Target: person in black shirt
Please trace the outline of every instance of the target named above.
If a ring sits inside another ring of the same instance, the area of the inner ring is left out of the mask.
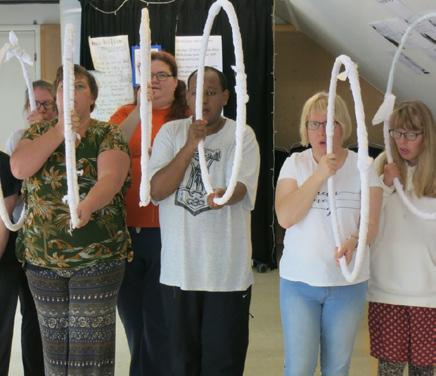
[[[36,313],[23,271],[15,256],[15,247],[16,233],[9,231],[4,224],[0,219],[0,339],[0,375],[8,375],[10,357],[14,325],[14,319],[19,295],[21,303],[24,299],[32,301],[30,305],[22,304],[22,312],[24,317],[24,310],[33,310],[36,319]],[[11,214],[15,205],[20,187],[20,182],[12,176],[9,164],[9,156],[0,151],[0,176],[5,203],[9,216]],[[26,375],[43,375],[43,367],[40,371],[36,370],[26,369],[26,365],[30,366],[35,364],[34,358],[38,356],[41,357],[39,363],[43,366],[41,344],[39,339],[39,353],[38,350],[38,341],[33,340],[39,338],[39,326],[23,322],[23,334],[27,332],[26,336],[28,347],[30,351],[23,352],[23,362],[25,365]],[[23,349],[27,344],[23,343]],[[32,332],[28,333],[29,328]]]

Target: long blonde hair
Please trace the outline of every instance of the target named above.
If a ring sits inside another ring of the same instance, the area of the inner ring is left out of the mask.
[[[421,101],[404,101],[395,109],[390,118],[390,129],[397,129],[399,128],[407,130],[422,132],[423,142],[422,150],[418,157],[416,168],[413,178],[413,185],[414,191],[417,197],[427,196],[430,197],[436,197],[436,126],[431,112],[427,106]],[[403,185],[407,182],[407,163],[399,154],[395,141],[391,138],[390,140],[393,159],[400,171],[400,179]]]
[[[328,99],[328,92],[318,92],[305,101],[300,118],[300,136],[301,140],[300,143],[305,146],[309,145],[307,127],[307,120],[310,115],[316,113],[327,113]],[[352,124],[350,115],[345,101],[338,95],[336,95],[335,102],[335,109],[334,120],[338,121],[342,128],[342,145],[351,136],[352,130]]]

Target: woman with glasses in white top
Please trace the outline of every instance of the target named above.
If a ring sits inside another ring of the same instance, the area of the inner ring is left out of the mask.
[[[376,158],[376,163],[384,191],[384,198],[380,229],[371,254],[371,276],[368,295],[369,305],[369,326],[371,345],[371,355],[379,360],[379,375],[386,376],[403,375],[404,368],[408,362],[410,376],[433,376],[435,359],[434,334],[436,311],[436,221],[422,219],[410,212],[397,193],[393,184],[394,178],[399,178],[406,193],[414,206],[425,212],[436,212],[436,127],[431,112],[425,104],[417,100],[401,103],[391,116],[389,133],[393,158],[393,163],[387,163],[385,153]]]
[[[15,254],[15,247],[16,233],[3,229],[7,234],[7,246],[3,255],[0,259],[0,332],[0,375],[7,375],[8,371],[14,326],[14,322],[18,299],[19,298],[22,318],[21,333],[21,344],[24,375],[43,376],[44,370],[42,346],[37,314],[32,296],[28,286],[28,282],[24,270],[17,260]],[[30,112],[29,97],[26,89],[25,96],[25,104],[24,109],[28,125],[51,120],[58,116],[54,97],[52,84],[43,80],[33,81],[33,87],[36,104],[36,109]],[[5,149],[10,156],[26,130],[22,128],[17,130],[8,138]],[[22,200],[18,196],[13,215],[15,223],[18,219],[23,207]],[[7,187],[7,180],[3,180],[4,176],[10,175],[10,179],[13,179],[10,172],[9,160],[2,173],[2,185]]]
[[[280,301],[285,353],[285,376],[308,376],[314,374],[320,349],[322,374],[339,376],[348,374],[354,340],[364,307],[369,271],[368,253],[363,267],[355,282],[350,283],[345,280],[338,266],[338,258],[345,256],[347,263],[354,262],[353,255],[358,243],[358,232],[360,217],[360,177],[357,165],[357,154],[345,148],[344,144],[351,134],[351,119],[345,103],[341,97],[336,96],[334,120],[333,153],[328,154],[326,144],[326,128],[328,93],[319,92],[307,100],[303,107],[300,124],[301,143],[310,148],[300,153],[294,153],[285,161],[278,179],[275,202],[276,213],[280,225],[285,228],[284,251],[280,264]],[[381,204],[382,194],[375,171],[370,168],[370,211],[367,242],[371,242],[377,233],[379,210]],[[336,249],[330,217],[327,181],[332,175],[335,179],[337,214],[346,240]]]
[[[30,111],[30,106],[28,93],[26,88],[25,95],[25,101],[24,110],[26,117],[27,125],[51,120],[57,117],[57,109],[54,96],[52,83],[42,80],[33,81],[33,88],[36,106],[35,111]],[[11,134],[6,143],[5,150],[10,156],[24,133],[25,128],[17,130]]]

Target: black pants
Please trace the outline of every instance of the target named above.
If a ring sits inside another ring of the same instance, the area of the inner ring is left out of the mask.
[[[8,375],[14,325],[14,321],[18,298],[19,296],[22,317],[21,336],[22,358],[24,371],[24,375],[29,376],[44,376],[44,368],[42,346],[40,333],[35,305],[29,289],[27,279],[23,269],[16,261],[16,264],[5,265],[0,262],[0,375]]]
[[[249,309],[251,297],[251,286],[247,291],[229,292],[184,291],[175,287],[163,286],[165,311],[169,327],[171,349],[170,358],[172,371],[171,376],[242,376],[243,372],[248,345]]]
[[[130,376],[152,376],[169,375],[166,355],[169,351],[168,342],[168,333],[163,313],[161,284],[159,282],[160,270],[161,241],[159,228],[142,228],[138,234],[134,228],[129,228],[134,252],[134,258],[132,262],[127,262],[123,281],[118,295],[118,310],[125,329],[131,355]]]

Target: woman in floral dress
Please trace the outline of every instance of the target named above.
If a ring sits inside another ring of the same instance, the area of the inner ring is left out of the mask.
[[[90,115],[95,106],[98,90],[94,77],[77,64],[74,68],[75,78],[74,109],[72,113],[72,124],[74,131],[80,135],[76,145],[77,170],[81,171],[78,177],[80,200],[78,207],[79,227],[70,232],[70,216],[68,207],[63,200],[67,192],[64,137],[62,68],[58,69],[55,85],[59,118],[52,121],[34,124],[26,131],[11,158],[11,169],[16,178],[23,180],[23,194],[27,212],[25,222],[17,240],[17,257],[25,263],[26,273],[37,310],[43,344],[45,375],[114,375],[115,335],[115,306],[124,271],[124,261],[131,250],[130,238],[126,228],[123,197],[129,166],[128,147],[117,127],[92,119]]]

